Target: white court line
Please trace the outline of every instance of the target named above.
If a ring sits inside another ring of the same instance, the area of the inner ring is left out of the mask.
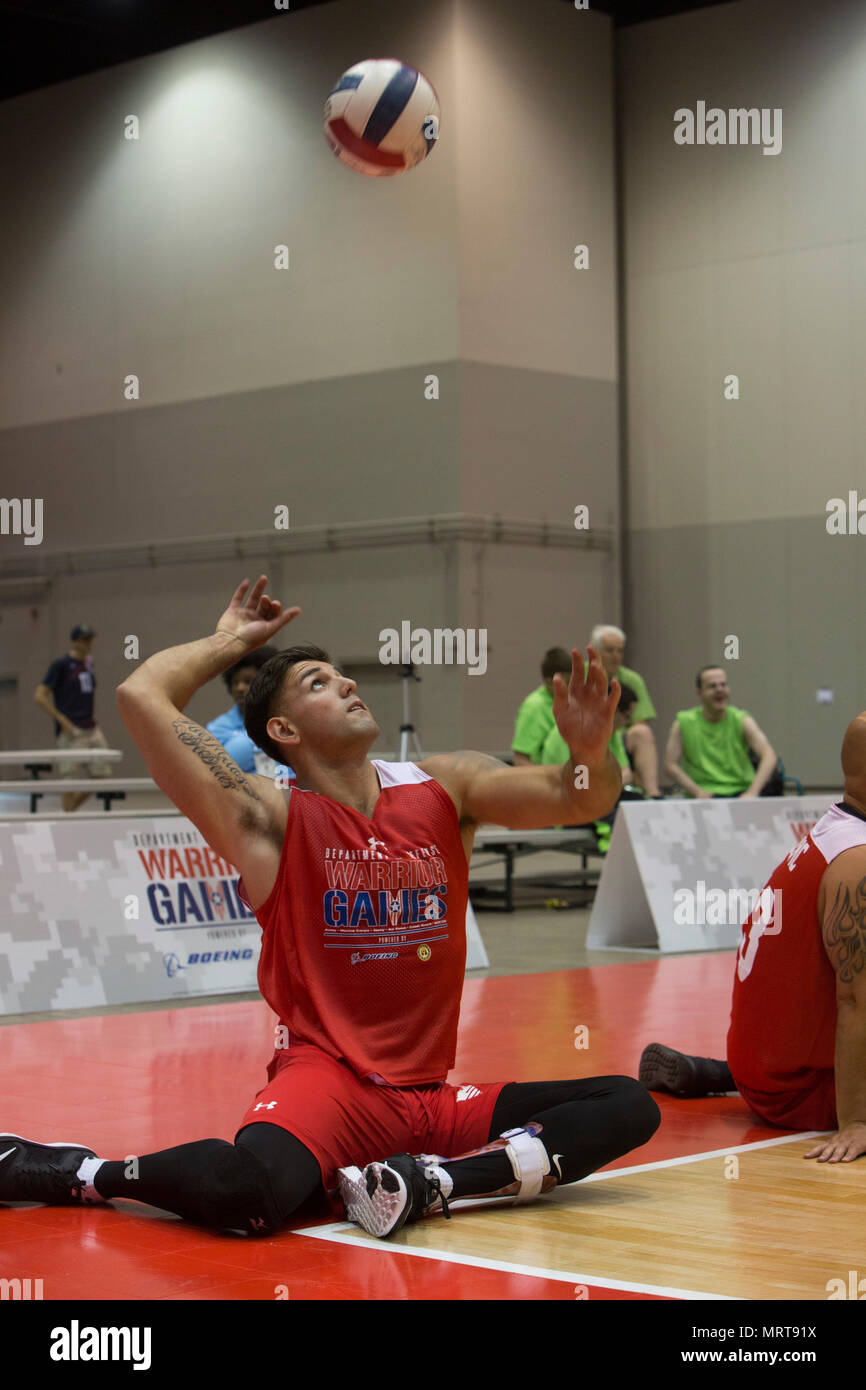
[[[566,1272],[432,1249],[390,1244],[385,1240],[360,1234],[354,1223],[338,1222],[295,1230],[293,1234],[386,1252],[403,1254],[469,1266],[629,1292],[648,1293],[685,1300],[714,1301],[742,1301],[736,1297],[634,1282],[572,1272]],[[583,1179],[584,1183],[687,1164],[713,1158],[778,1146],[815,1137],[824,1132],[801,1132],[767,1140],[592,1174]],[[465,1199],[449,1204],[453,1210],[474,1207],[511,1204],[511,1198]]]
[[[722,1157],[814,1138],[826,1133],[832,1133],[836,1131],[813,1132],[801,1132],[761,1141],[657,1161],[644,1164],[607,1170],[591,1174],[581,1180],[581,1184],[670,1167],[692,1163],[716,1157]]]
[[[330,1225],[299,1229],[292,1234],[322,1239],[349,1246],[359,1246],[393,1254],[402,1254],[455,1264],[547,1279],[571,1284],[614,1289],[631,1292],[659,1294],[682,1300],[721,1301],[743,1301],[731,1296],[618,1280],[586,1274],[545,1268],[454,1253],[446,1251],[400,1245],[390,1245],[385,1239],[350,1234],[358,1229],[352,1224],[334,1223]]]

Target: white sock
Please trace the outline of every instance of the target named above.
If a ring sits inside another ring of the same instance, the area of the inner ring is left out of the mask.
[[[85,1158],[77,1171],[77,1177],[82,1184],[81,1201],[86,1204],[104,1204],[107,1200],[101,1196],[93,1185],[93,1178],[98,1170],[106,1160],[97,1158]]]

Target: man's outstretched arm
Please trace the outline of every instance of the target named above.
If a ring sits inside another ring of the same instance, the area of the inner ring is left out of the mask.
[[[584,658],[576,648],[572,652],[572,673],[568,686],[560,674],[554,677],[554,718],[572,756],[566,764],[509,768],[496,759],[474,752],[439,755],[425,760],[419,765],[444,785],[456,803],[461,821],[498,824],[515,829],[543,828],[547,826],[591,822],[609,813],[620,795],[622,781],[619,766],[608,748],[620,693],[619,683],[614,679],[608,692],[607,678],[592,646],[588,648],[589,664],[584,673]]]
[[[241,870],[243,835],[261,836],[269,831],[283,798],[270,781],[242,771],[214,736],[182,712],[195,691],[264,643],[301,611],[295,608],[284,611],[263,593],[267,579],[263,575],[248,594],[249,580],[239,586],[211,636],[157,653],[142,664],[117,689],[117,706],[157,785],[196,826],[215,850]]]

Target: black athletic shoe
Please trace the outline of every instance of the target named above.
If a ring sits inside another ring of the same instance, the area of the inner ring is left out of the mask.
[[[682,1098],[697,1098],[734,1091],[736,1086],[726,1063],[715,1059],[695,1057],[683,1054],[658,1043],[654,1043],[645,1048],[641,1056],[639,1068],[639,1080],[648,1090],[669,1093]]]
[[[721,1095],[737,1090],[737,1085],[727,1067],[727,1062],[718,1062],[711,1056],[689,1056],[659,1042],[652,1042],[642,1052],[637,1078],[650,1091],[663,1091],[691,1102],[703,1095]]]
[[[338,1170],[339,1185],[348,1220],[354,1222],[374,1236],[383,1237],[393,1234],[409,1222],[417,1220],[440,1202],[446,1217],[450,1218],[450,1213],[438,1179],[432,1175],[432,1166],[408,1154],[399,1154],[380,1162],[369,1163],[363,1171],[354,1166]]]
[[[0,1134],[0,1202],[40,1202],[58,1205],[82,1205],[82,1185],[76,1176],[84,1158],[95,1158],[96,1154],[87,1147],[63,1143],[43,1144],[10,1134]]]
[[[638,1079],[647,1089],[682,1096],[693,1096],[697,1094],[697,1069],[692,1058],[660,1044],[654,1043],[645,1048],[640,1059]]]

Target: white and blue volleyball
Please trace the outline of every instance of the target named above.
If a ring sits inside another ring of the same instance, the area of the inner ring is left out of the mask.
[[[324,133],[335,155],[344,164],[365,176],[378,177],[396,176],[417,165],[427,157],[438,139],[440,107],[436,92],[426,77],[411,66],[391,58],[362,60],[343,74],[330,93],[324,109]]]

